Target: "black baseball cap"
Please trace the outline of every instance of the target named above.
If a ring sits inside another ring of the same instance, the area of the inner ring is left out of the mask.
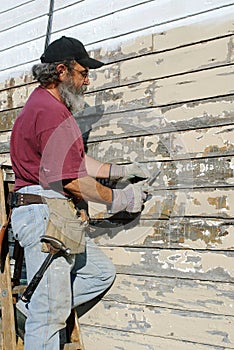
[[[48,46],[43,54],[40,58],[42,63],[47,63],[60,62],[66,60],[73,59],[83,66],[93,69],[99,68],[105,64],[100,61],[90,58],[83,44],[79,40],[70,37],[62,36],[61,38],[54,41]]]

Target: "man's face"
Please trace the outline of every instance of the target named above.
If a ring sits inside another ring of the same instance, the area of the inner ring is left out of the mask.
[[[74,85],[78,88],[84,86],[88,86],[90,83],[88,75],[89,73],[89,69],[86,67],[81,66],[79,63],[75,63],[77,64],[73,67],[72,74]]]
[[[77,63],[72,70],[71,74],[67,71],[63,78],[58,86],[59,93],[64,103],[71,112],[74,113],[79,112],[84,106],[84,101],[83,97],[84,93],[87,89],[87,87],[90,83],[88,76],[88,69],[84,67]]]

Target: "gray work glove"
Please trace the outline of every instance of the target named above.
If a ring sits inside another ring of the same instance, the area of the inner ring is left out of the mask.
[[[136,184],[130,184],[126,187],[123,189],[113,189],[113,199],[110,211],[108,212],[113,213],[113,214],[123,210],[132,213],[136,213],[141,211],[142,210],[142,206],[144,202],[146,199],[147,195],[143,190],[144,186],[143,185],[144,181],[142,181]]]
[[[146,165],[147,164],[134,162],[134,163],[123,165],[112,164],[110,170],[110,178],[111,180],[118,179],[123,179],[125,180],[130,179],[134,177],[146,178],[150,177],[150,173]]]

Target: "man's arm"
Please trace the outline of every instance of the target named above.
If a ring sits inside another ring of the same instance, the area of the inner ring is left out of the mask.
[[[142,211],[142,206],[146,197],[146,193],[143,192],[141,183],[135,184],[130,184],[123,189],[111,189],[107,187],[102,185],[94,179],[89,176],[85,176],[85,177],[77,179],[67,180],[63,181],[64,190],[70,194],[74,197],[78,199],[83,199],[86,201],[90,201],[105,204],[109,207],[109,213],[116,213],[125,210],[132,213],[136,213]]]
[[[85,162],[86,168],[88,175],[94,178],[100,178],[104,179],[109,178],[110,172],[110,168],[111,164],[107,163],[103,163],[90,157],[91,156],[86,155],[85,158]]]
[[[102,185],[90,176],[86,176],[81,178],[68,180],[63,181],[63,186],[66,192],[68,192],[74,197],[78,199],[84,199],[85,201],[89,201],[101,203],[106,204],[111,204],[112,202],[112,190],[109,188]]]
[[[148,178],[151,174],[147,167],[147,165],[143,163],[132,163],[124,165],[113,164],[107,163],[103,163],[94,159],[87,155],[85,157],[85,162],[86,168],[88,175],[94,178],[107,179],[113,180],[124,179],[130,179],[134,177],[144,178]]]

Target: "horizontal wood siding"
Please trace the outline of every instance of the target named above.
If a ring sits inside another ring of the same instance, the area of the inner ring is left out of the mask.
[[[106,212],[106,206],[88,203],[91,216],[90,235],[117,267],[117,277],[113,286],[97,305],[80,318],[84,342],[87,350],[96,350],[100,345],[103,350],[157,350],[213,350],[234,349],[234,144],[234,110],[233,106],[234,88],[233,80],[234,76],[234,2],[227,0],[197,1],[131,0],[127,1],[69,0],[56,0],[54,6],[51,41],[63,35],[78,37],[84,43],[92,56],[106,63],[102,68],[90,72],[91,84],[85,96],[86,109],[75,116],[83,134],[87,153],[97,159],[121,164],[136,161],[145,163],[151,172],[157,169],[161,171],[152,188],[152,197],[145,205],[141,215],[124,214],[112,216]],[[30,73],[31,65],[37,62],[44,49],[50,0],[20,1],[9,0],[0,10],[0,39],[2,43],[0,51],[0,161],[10,165],[9,146],[11,131],[14,121],[30,94],[37,85]]]

